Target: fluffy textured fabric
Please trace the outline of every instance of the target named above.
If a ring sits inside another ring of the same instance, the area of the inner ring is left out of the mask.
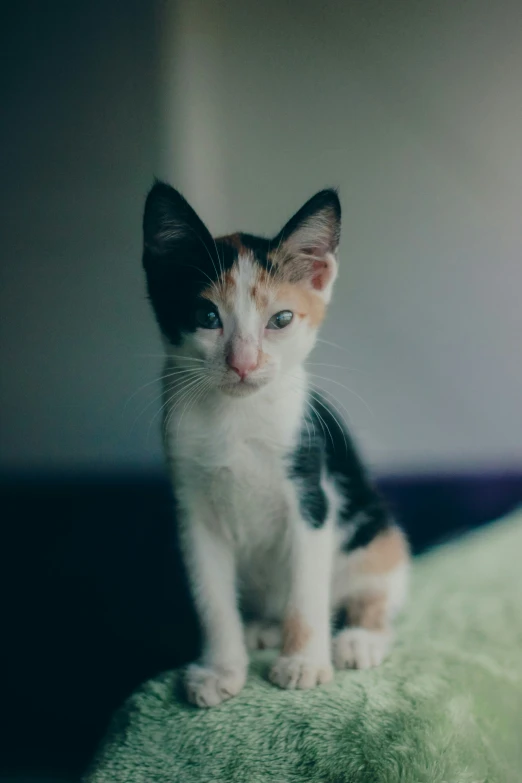
[[[507,519],[419,558],[414,566],[410,602],[399,625],[397,643],[389,660],[376,670],[338,672],[333,683],[308,692],[282,691],[267,682],[266,675],[274,654],[261,652],[252,661],[249,679],[241,695],[211,710],[200,710],[179,699],[179,673],[166,673],[143,685],[120,710],[87,778],[88,783],[391,783],[519,783],[522,779],[522,512]]]

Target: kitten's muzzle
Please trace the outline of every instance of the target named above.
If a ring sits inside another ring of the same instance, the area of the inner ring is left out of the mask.
[[[245,340],[237,340],[230,348],[226,356],[226,363],[231,370],[238,375],[241,382],[245,380],[249,374],[259,368],[259,358],[260,354],[257,346]]]

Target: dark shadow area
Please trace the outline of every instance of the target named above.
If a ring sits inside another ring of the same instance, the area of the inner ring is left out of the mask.
[[[522,503],[522,471],[508,470],[477,473],[451,473],[436,475],[387,477],[380,482],[381,489],[398,520],[407,532],[414,554],[418,554],[428,548],[500,517]]]
[[[2,712],[4,716],[2,774],[44,774],[75,778],[88,762],[114,710],[139,682],[164,669],[179,666],[196,656],[199,644],[198,631],[173,533],[170,491],[163,476],[149,478],[62,479],[4,481],[1,487],[2,629]],[[380,486],[409,534],[415,553],[443,539],[489,521],[522,502],[522,478],[520,474],[385,479]]]
[[[2,772],[13,773],[18,770],[76,775],[90,757],[114,709],[137,684],[158,671],[180,665],[197,655],[198,637],[196,621],[185,592],[185,582],[172,531],[170,493],[165,481],[111,480],[20,482],[1,487],[3,525],[1,531],[3,616],[2,711],[4,716]]]

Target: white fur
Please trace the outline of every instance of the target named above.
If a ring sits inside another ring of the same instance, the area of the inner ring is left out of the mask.
[[[363,669],[375,667],[380,665],[388,653],[392,642],[391,631],[374,631],[363,628],[354,627],[341,630],[335,637],[333,641],[333,658],[336,669],[352,668]]]
[[[251,650],[264,649],[272,649],[280,647],[282,639],[281,627],[279,623],[267,621],[250,621],[245,628],[245,638],[247,649]]]
[[[280,634],[273,628],[289,613],[296,613],[310,632],[300,652],[279,658],[270,674],[273,682],[284,688],[307,688],[326,681],[332,677],[330,617],[332,603],[344,597],[351,577],[343,572],[349,557],[333,567],[337,543],[336,519],[340,500],[334,485],[325,478],[323,484],[329,500],[329,515],[324,525],[315,530],[301,518],[296,484],[289,479],[287,456],[298,444],[306,396],[306,374],[301,364],[313,346],[316,334],[306,320],[297,319],[278,333],[265,328],[270,316],[286,307],[274,291],[266,311],[260,313],[248,293],[255,279],[255,265],[246,257],[242,257],[236,275],[236,299],[231,308],[220,310],[223,330],[198,330],[178,347],[167,346],[165,406],[165,442],[176,493],[183,550],[204,637],[202,659],[187,670],[187,691],[189,699],[198,706],[211,707],[239,692],[246,678],[247,658],[245,634],[238,606],[239,591],[243,608],[255,614],[264,624],[249,631],[250,647],[264,644],[260,629],[272,628],[265,641],[278,642]],[[252,340],[269,360],[242,383],[225,363],[227,347],[236,339]],[[344,637],[336,643],[344,665],[379,661],[381,648],[374,640],[362,651],[361,633],[357,638]],[[394,605],[401,601],[401,578],[390,575],[386,584]],[[353,590],[367,589],[362,583],[353,585]]]
[[[333,605],[337,607],[345,603],[349,598],[361,596],[363,594],[385,594],[387,598],[387,612],[391,621],[405,602],[409,581],[409,566],[407,562],[401,564],[390,572],[381,575],[360,573],[359,565],[364,556],[364,550],[356,550],[349,555],[340,554],[336,559],[333,573],[332,600]]]

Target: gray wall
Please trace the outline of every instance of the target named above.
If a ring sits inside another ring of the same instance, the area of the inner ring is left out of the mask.
[[[383,471],[522,462],[521,261],[522,145],[522,5],[514,0],[497,2],[312,2],[183,0],[158,4],[145,2],[105,3],[12,3],[12,20],[2,26],[8,58],[2,146],[2,280],[1,460],[3,468],[149,466],[160,463],[156,384],[150,383],[160,369],[158,338],[144,295],[140,265],[140,222],[143,199],[153,173],[160,173],[186,192],[215,232],[237,229],[272,232],[312,193],[326,184],[340,184],[345,216],[341,275],[324,338],[341,346],[321,345],[314,359],[315,371],[337,382],[321,381],[343,404],[370,459]]]
[[[457,3],[453,0],[390,3],[331,0],[312,2],[181,0],[179,14],[170,29],[177,57],[166,87],[167,105],[177,107],[169,131],[175,143],[166,167],[178,170],[178,181],[216,231],[244,229],[272,232],[312,193],[325,185],[340,184],[344,211],[342,269],[324,338],[342,347],[320,346],[313,361],[344,366],[310,368],[337,381],[324,383],[345,407],[370,458],[383,471],[461,468],[522,462],[522,3],[515,1]]]
[[[152,377],[158,362],[140,355],[159,352],[156,333],[145,299],[140,265],[141,209],[156,167],[158,148],[158,94],[154,4],[147,2],[110,3],[92,0],[78,3],[13,3],[2,24],[5,88],[2,106],[2,264],[1,279],[2,345],[0,458],[3,469],[101,467],[108,464],[145,463],[159,456],[156,442],[146,451],[144,422],[131,426],[140,408],[123,405],[133,391]]]

